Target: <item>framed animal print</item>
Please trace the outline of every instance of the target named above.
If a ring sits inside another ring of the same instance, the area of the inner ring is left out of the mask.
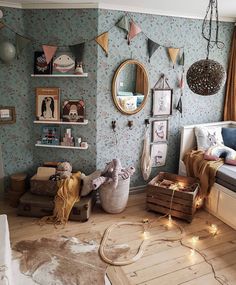
[[[53,74],[74,74],[75,72],[75,59],[72,53],[70,52],[59,52],[54,56],[53,63]]]
[[[153,121],[153,142],[166,142],[168,139],[168,119],[164,120],[159,120]]]
[[[51,74],[52,72],[52,62],[51,60],[49,64],[47,64],[46,59],[44,52],[40,51],[36,51],[35,53],[34,51],[34,74]]]
[[[36,116],[37,120],[44,121],[60,121],[60,99],[59,101],[60,89],[58,88],[36,88]]]
[[[168,116],[172,114],[172,100],[173,90],[171,89],[154,89],[153,92],[153,116]]]
[[[167,143],[159,143],[157,144],[153,144],[152,146],[151,153],[152,167],[157,167],[164,166],[166,164],[167,148]]]
[[[63,105],[63,121],[72,122],[84,122],[85,112],[85,105],[83,100],[67,100],[69,101],[65,101]]]

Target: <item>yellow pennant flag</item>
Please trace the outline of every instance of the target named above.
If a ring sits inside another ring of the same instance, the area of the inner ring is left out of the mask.
[[[178,48],[168,48],[169,55],[171,60],[174,66],[175,62],[176,64],[177,57],[179,53],[180,49]]]
[[[108,36],[108,32],[106,32],[102,34],[95,38],[95,40],[101,47],[105,52],[107,57],[108,55],[108,44],[109,40]]]

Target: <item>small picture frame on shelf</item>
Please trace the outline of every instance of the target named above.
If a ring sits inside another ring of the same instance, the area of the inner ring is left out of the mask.
[[[166,142],[168,139],[168,119],[163,119],[165,120],[157,120],[153,121],[153,141],[154,143],[161,142]]]
[[[62,115],[63,121],[68,122],[84,122],[85,114],[85,105],[83,100],[68,100],[63,102],[63,110]]]
[[[152,167],[157,167],[164,166],[166,164],[167,148],[167,143],[159,143],[157,144],[153,144],[151,150]]]
[[[46,127],[42,127],[42,133],[41,140],[41,144],[52,145],[59,145],[60,143],[60,128],[57,126],[44,126]]]
[[[75,74],[75,66],[76,64],[75,59],[72,53],[68,51],[65,52],[57,52],[53,59],[53,74]]]
[[[43,51],[38,51],[34,52],[34,74],[52,74],[52,62],[51,60],[49,64],[47,64],[45,55]]]
[[[168,116],[172,114],[172,102],[173,90],[171,89],[153,89],[153,111],[152,109],[153,116]]]
[[[36,88],[36,116],[37,120],[46,121],[60,121],[60,102],[59,98],[60,90],[59,88],[48,88],[44,87],[46,88]]]
[[[0,106],[0,124],[12,124],[16,122],[16,118],[15,107],[10,107]]]

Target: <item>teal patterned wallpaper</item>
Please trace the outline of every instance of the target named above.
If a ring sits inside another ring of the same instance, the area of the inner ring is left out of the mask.
[[[39,49],[37,45],[28,48],[19,59],[8,65],[0,64],[0,105],[16,105],[17,123],[13,125],[0,126],[0,141],[3,151],[4,168],[6,176],[17,171],[26,171],[32,174],[43,161],[67,159],[71,161],[75,169],[79,169],[88,173],[96,168],[103,168],[106,162],[115,157],[119,157],[123,166],[134,165],[137,170],[131,181],[131,186],[136,186],[144,184],[140,171],[140,160],[144,127],[144,119],[150,117],[151,105],[151,94],[144,109],[136,115],[128,116],[121,114],[114,106],[111,94],[111,83],[114,72],[123,61],[130,58],[137,59],[145,65],[148,71],[150,80],[150,87],[154,86],[161,73],[165,73],[169,79],[169,83],[174,89],[173,103],[175,107],[180,94],[177,85],[181,70],[178,66],[173,70],[165,49],[161,47],[153,56],[150,63],[148,61],[146,37],[140,33],[128,47],[123,31],[115,26],[109,33],[109,56],[106,57],[100,47],[93,41],[86,43],[84,65],[85,71],[89,73],[89,77],[81,79],[63,79],[30,78],[33,68],[33,51]],[[72,44],[93,38],[113,26],[125,12],[94,9],[68,10],[21,10],[9,8],[3,8],[4,20],[18,31],[38,39],[42,43],[58,43],[62,45]],[[40,134],[40,126],[33,125],[35,109],[35,87],[61,87],[61,101],[68,99],[84,98],[86,105],[86,113],[90,124],[82,127],[72,127],[73,134],[82,136],[89,144],[89,151],[79,151],[36,148],[34,144]],[[184,46],[186,58],[186,70],[195,61],[205,57],[206,53],[206,43],[201,37],[201,20],[178,18],[136,13],[131,13],[132,18],[140,25],[145,33],[152,39],[166,46]],[[169,122],[169,141],[167,165],[158,169],[154,168],[152,175],[161,170],[170,171],[177,171],[179,148],[179,130],[182,125],[220,120],[222,115],[224,96],[224,89],[216,95],[208,97],[203,97],[193,94],[186,85],[183,99],[184,111],[183,118],[174,110]],[[220,39],[225,42],[225,48],[221,50],[213,49],[211,57],[216,59],[226,67],[230,42],[234,24],[222,22],[220,26]],[[111,120],[117,120],[117,129],[118,145],[115,147],[115,138],[111,128]],[[13,40],[15,35],[6,30],[1,30],[0,35]],[[128,120],[134,120],[134,128],[130,131],[127,125]]]

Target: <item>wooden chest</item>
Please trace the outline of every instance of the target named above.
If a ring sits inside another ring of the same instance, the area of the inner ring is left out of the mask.
[[[147,204],[147,209],[158,212],[164,214],[170,214],[174,217],[180,218],[191,222],[197,207],[197,196],[199,188],[199,183],[197,179],[190,177],[186,177],[164,172],[160,172],[157,176],[150,181],[147,188],[147,196],[146,200]]]
[[[17,210],[17,214],[21,216],[38,217],[40,218],[46,216],[53,214],[54,204],[54,197],[43,196],[35,195],[29,192],[27,192],[20,198],[20,202]],[[95,205],[96,199],[96,192],[94,191],[88,195],[80,199],[80,201],[75,203],[70,214],[69,219],[75,221],[79,221],[84,222],[88,220],[91,214],[93,206]]]

